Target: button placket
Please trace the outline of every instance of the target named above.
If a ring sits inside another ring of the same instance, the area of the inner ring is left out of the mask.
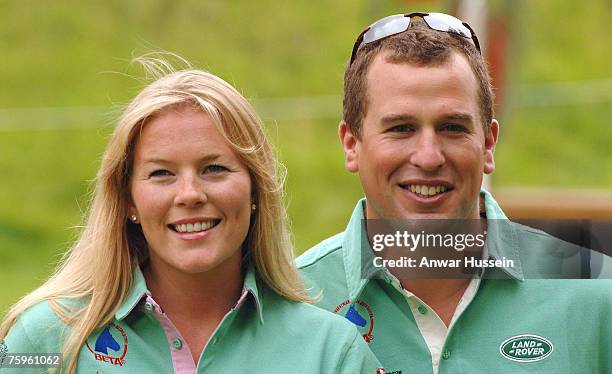
[[[173,367],[177,372],[181,372],[185,371],[190,372],[195,372],[196,368],[195,363],[194,363],[188,346],[178,330],[161,308],[149,294],[147,297],[145,304],[145,308],[149,314],[159,322],[166,336],[170,351]]]
[[[214,346],[218,344],[220,339],[224,336],[227,330],[233,321],[236,314],[236,310],[230,310],[224,317],[221,322],[217,328],[214,332],[210,340],[210,345]]]

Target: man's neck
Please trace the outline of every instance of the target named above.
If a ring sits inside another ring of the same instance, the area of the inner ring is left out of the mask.
[[[470,278],[462,278],[460,279],[404,279],[400,281],[403,288],[412,293],[433,309],[443,321],[447,327],[450,325],[456,309],[468,286],[471,280]],[[486,213],[484,197],[479,195],[479,217],[484,220],[486,226]],[[482,258],[482,252],[478,255]]]
[[[400,281],[404,289],[412,293],[434,310],[442,320],[447,327],[450,325],[457,306],[470,282],[470,279],[409,279]]]

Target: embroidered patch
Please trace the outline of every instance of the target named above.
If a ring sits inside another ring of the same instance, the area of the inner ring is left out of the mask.
[[[94,336],[90,336],[86,342],[86,346],[94,356],[97,361],[99,361],[121,366],[125,364],[125,358],[128,348],[128,339],[124,330],[114,323],[111,323],[105,327],[99,335],[95,338],[94,349],[92,349],[89,340],[93,340]]]
[[[4,340],[0,340],[0,366],[1,366],[8,353],[8,348]]]
[[[372,334],[374,325],[374,315],[369,305],[362,300],[358,300],[351,304],[348,299],[344,301],[334,309],[334,313],[342,315],[351,322],[357,326],[364,339],[368,344],[372,342],[374,338]]]
[[[519,335],[509,338],[502,342],[499,348],[500,353],[507,359],[518,362],[533,362],[540,361],[551,355],[554,349],[552,342],[545,338],[540,336],[528,334]]]

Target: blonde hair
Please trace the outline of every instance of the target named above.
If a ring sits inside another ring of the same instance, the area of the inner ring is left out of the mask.
[[[132,276],[133,268],[147,258],[147,247],[140,227],[128,221],[129,186],[134,147],[141,129],[153,115],[176,105],[191,104],[205,112],[249,170],[253,186],[253,200],[257,205],[244,247],[247,261],[253,264],[258,275],[270,289],[289,300],[311,302],[293,264],[293,252],[287,224],[287,217],[283,202],[283,175],[265,135],[263,124],[250,104],[240,93],[225,81],[205,71],[191,69],[176,71],[162,59],[147,57],[136,58],[156,80],[141,91],[127,107],[121,116],[104,153],[96,179],[95,189],[85,226],[79,238],[65,255],[55,273],[40,287],[23,298],[11,308],[0,326],[0,341],[6,336],[20,314],[33,305],[46,300],[59,318],[72,328],[64,344],[63,351],[68,361],[67,372],[71,373],[75,371],[79,351],[91,333],[110,322],[125,298],[133,282]],[[77,307],[66,301],[83,300],[88,302]]]

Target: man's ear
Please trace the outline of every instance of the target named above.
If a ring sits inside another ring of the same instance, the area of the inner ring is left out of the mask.
[[[498,139],[499,133],[499,124],[497,120],[493,119],[490,125],[490,129],[488,133],[489,134],[485,134],[485,145],[484,150],[485,154],[484,163],[484,170],[483,170],[485,174],[491,174],[495,170],[494,153],[495,147]]]
[[[358,140],[351,131],[345,121],[341,121],[339,125],[338,131],[340,140],[342,144],[345,156],[345,167],[349,172],[354,173],[359,171],[357,147]]]

